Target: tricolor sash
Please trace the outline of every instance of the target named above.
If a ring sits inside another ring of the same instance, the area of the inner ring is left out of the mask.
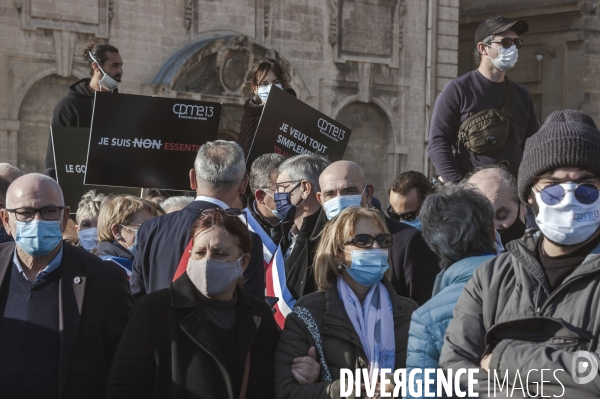
[[[132,273],[132,261],[128,259],[120,257],[109,255],[104,255],[106,256],[101,256],[100,258],[105,261],[111,261],[113,262],[125,270],[128,276],[128,278],[130,278]]]
[[[243,211],[247,221],[248,229],[253,232],[259,235],[262,241],[263,245],[263,255],[265,267],[270,263],[276,250],[277,250],[277,246],[255,218],[247,207]],[[245,222],[242,216],[240,214],[240,218]]]
[[[275,319],[279,327],[283,329],[286,316],[291,313],[296,301],[289,291],[286,282],[287,281],[285,271],[283,253],[283,251],[280,244],[271,261],[266,268],[265,272],[266,286],[266,295],[279,298],[279,302],[272,307],[275,309]]]

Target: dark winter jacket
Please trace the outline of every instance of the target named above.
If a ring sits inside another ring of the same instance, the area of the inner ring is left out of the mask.
[[[105,398],[106,383],[115,352],[127,323],[134,301],[129,288],[125,272],[115,265],[101,260],[83,249],[63,243],[63,254],[59,269],[60,277],[58,309],[60,319],[60,355],[59,362],[58,399],[78,399],[82,398],[99,399]],[[9,285],[15,249],[15,243],[0,244],[0,298],[6,295]],[[7,328],[14,319],[5,320],[4,329],[0,329],[0,339],[5,340],[12,340],[20,345],[22,337],[11,337],[6,335],[11,331]],[[0,397],[14,397],[4,391],[0,389]],[[0,355],[0,369],[6,370],[10,365],[3,364]],[[32,378],[30,383],[35,385],[36,379]],[[33,363],[37,359],[30,359]]]
[[[572,376],[579,375],[577,371],[582,350],[596,353],[587,356],[599,356],[598,341],[600,329],[600,245],[590,252],[581,265],[556,288],[551,291],[543,269],[536,257],[536,244],[540,238],[540,234],[532,235],[530,231],[524,238],[509,242],[504,253],[480,266],[466,285],[454,309],[454,317],[447,329],[440,359],[440,367],[456,370],[460,368],[479,367],[481,357],[491,352],[490,375],[496,374],[501,382],[507,376],[508,385],[515,387],[511,397],[522,397],[521,383],[533,395],[543,382],[543,395],[570,398],[598,398],[600,394],[600,374],[591,381],[582,385],[575,383]],[[473,391],[480,392],[480,397],[487,397],[487,373],[482,371],[473,376],[480,380]],[[460,384],[466,386],[466,377]]]
[[[244,113],[242,118],[241,127],[237,142],[242,148],[246,158],[250,152],[263,109],[263,104],[258,96],[254,96],[247,100],[244,106]],[[286,88],[285,91],[297,97],[296,92],[290,88]]]
[[[310,347],[316,345],[305,324],[293,312],[287,317],[275,356],[275,397],[284,399],[307,398],[321,399],[340,398],[340,369],[345,368],[353,370],[366,368],[368,361],[359,337],[347,314],[334,281],[331,288],[305,296],[298,301],[295,306],[305,307],[314,318],[322,340],[325,360],[334,381],[320,381],[312,384],[300,385],[291,372],[294,358],[306,356]],[[410,318],[417,305],[413,300],[397,295],[389,283],[384,278],[382,281],[389,293],[393,309],[395,345],[395,368],[404,368],[406,363],[406,351]]]
[[[131,318],[118,348],[108,382],[108,398],[150,398],[239,399],[242,381],[233,379],[226,364],[226,357],[211,325],[202,309],[205,305],[188,276],[185,272],[180,278],[164,289],[145,296],[137,301]],[[242,375],[247,354],[250,350],[250,365],[246,399],[273,398],[274,355],[278,340],[278,330],[271,310],[263,300],[244,294],[243,290],[238,288],[235,308],[238,357],[238,374]]]
[[[89,86],[91,78],[86,78],[80,80],[69,87],[69,91],[67,95],[59,101],[53,112],[52,126],[79,127],[91,127],[94,98],[94,92]],[[46,160],[46,168],[54,168],[54,161],[51,142],[49,138]],[[119,89],[116,89],[112,92],[117,93]]]
[[[423,239],[420,231],[398,221],[385,217],[386,224],[393,238],[393,245],[389,252],[392,264],[390,266],[393,271],[391,284],[399,295],[413,299],[420,305],[430,299],[436,276],[440,272],[439,259],[429,248]],[[325,212],[320,210],[304,219],[291,254],[285,262],[285,266],[287,277],[287,285],[293,296],[297,299],[317,290],[313,270],[314,258],[320,235],[327,221]],[[290,245],[288,234],[284,234],[282,241],[282,246],[285,252]],[[284,228],[291,222],[281,224]]]

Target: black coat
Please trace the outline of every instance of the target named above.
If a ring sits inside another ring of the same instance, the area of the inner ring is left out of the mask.
[[[79,127],[91,127],[94,97],[94,91],[89,88],[91,78],[84,78],[70,86],[68,94],[60,100],[53,111],[52,126]],[[46,168],[54,168],[54,161],[52,149],[52,144],[49,138],[46,160]],[[115,88],[114,93],[119,91]]]
[[[424,240],[420,231],[404,223],[385,217],[387,226],[393,237],[394,244],[390,251],[392,262],[393,275],[391,283],[397,294],[414,300],[417,304],[422,305],[432,297],[433,286],[437,275],[441,270],[438,257],[433,253]]]
[[[243,149],[246,159],[251,149],[252,145],[264,106],[259,97],[255,96],[247,100],[244,106],[244,113],[242,118],[241,127],[237,142]],[[288,93],[296,97],[297,97],[296,92],[290,88],[283,89]]]
[[[191,238],[191,230],[202,209],[214,208],[218,206],[210,202],[200,201],[194,201],[182,210],[151,219],[142,224],[138,232],[136,254],[130,281],[132,294],[137,298],[152,292],[167,288],[172,281],[182,256]],[[244,274],[246,280],[244,291],[249,294],[264,299],[265,282],[262,241],[256,233],[251,233],[252,241],[252,250],[250,262]]]
[[[391,266],[393,272],[392,285],[399,295],[413,299],[420,305],[431,298],[434,281],[440,270],[438,257],[430,250],[423,239],[420,231],[404,223],[385,217],[387,226],[393,237],[393,246],[390,250]],[[292,295],[297,299],[313,292],[317,291],[313,268],[314,258],[320,235],[327,221],[325,212],[321,210],[304,219],[292,252],[285,262],[287,285]],[[284,250],[289,246],[289,239],[287,233],[282,240]]]
[[[202,309],[203,304],[188,275],[184,273],[181,277],[165,289],[146,296],[138,301],[117,352],[108,382],[108,398],[177,398],[238,399],[241,381],[232,381],[226,369],[224,356]],[[278,340],[278,332],[272,312],[264,301],[245,294],[237,288],[236,319],[239,352],[238,365],[241,376],[247,354],[250,349],[250,368],[246,398],[274,398],[274,355]]]
[[[107,378],[116,350],[128,320],[134,300],[129,290],[126,273],[119,267],[110,262],[106,262],[82,249],[63,243],[63,253],[60,268],[60,301],[59,316],[60,324],[59,399],[104,398]],[[15,248],[15,243],[0,244],[0,291],[7,289],[7,282]],[[0,367],[10,367],[3,364],[0,356]]]

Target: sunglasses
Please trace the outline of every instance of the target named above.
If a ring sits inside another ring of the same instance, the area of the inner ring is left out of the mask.
[[[357,247],[362,248],[368,249],[372,247],[375,241],[376,241],[382,249],[388,248],[392,247],[393,243],[393,239],[392,235],[388,234],[381,234],[374,237],[370,235],[366,234],[359,234],[352,238],[343,245],[352,244]]]
[[[576,200],[582,204],[587,205],[596,202],[600,195],[599,188],[590,183],[583,183],[578,185],[572,190],[565,189],[562,185],[558,184],[549,186],[539,191],[541,199],[546,205],[557,205],[563,200],[566,193],[567,192],[573,191]]]
[[[415,220],[420,209],[420,208],[416,210],[407,212],[400,213],[396,213],[390,205],[387,210],[389,217],[395,220],[399,221],[404,220],[409,221],[413,221]]]
[[[223,209],[221,208],[206,208],[208,209],[203,209],[200,214],[206,216],[206,215],[210,215],[212,213],[219,212],[223,213],[228,216],[231,216],[241,218],[245,222],[246,226],[248,225],[247,220],[242,209],[234,208]]]
[[[507,49],[511,47],[513,45],[515,45],[517,49],[521,48],[523,44],[523,40],[519,38],[515,38],[513,39],[509,38],[505,38],[499,41],[493,41],[490,43],[499,43],[501,44],[503,48]]]

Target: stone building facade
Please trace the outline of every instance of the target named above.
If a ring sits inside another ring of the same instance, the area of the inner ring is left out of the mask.
[[[391,180],[399,172],[410,169],[422,171],[428,167],[425,152],[429,115],[436,95],[457,72],[458,44],[458,0],[77,0],[1,0],[0,9],[0,95],[0,162],[10,162],[28,172],[43,171],[49,124],[54,106],[67,92],[69,84],[90,75],[81,56],[86,41],[109,42],[120,50],[124,63],[123,81],[119,90],[125,93],[219,101],[224,105],[220,129],[221,138],[235,139],[239,131],[245,98],[239,94],[246,73],[254,62],[268,56],[279,59],[291,78],[291,84],[301,100],[354,129],[345,157],[363,165],[378,197],[384,199]]]
[[[518,62],[515,67],[507,72],[508,77],[524,85],[531,93],[538,118],[542,123],[551,112],[564,109],[578,109],[589,113],[600,126],[600,11],[598,1],[551,0],[537,1],[505,0],[501,2],[493,0],[460,0],[460,35],[458,71],[460,75],[474,68],[472,53],[474,46],[474,35],[478,24],[485,19],[501,14],[510,19],[524,19],[530,26],[529,32],[522,36],[525,45],[519,50]]]

